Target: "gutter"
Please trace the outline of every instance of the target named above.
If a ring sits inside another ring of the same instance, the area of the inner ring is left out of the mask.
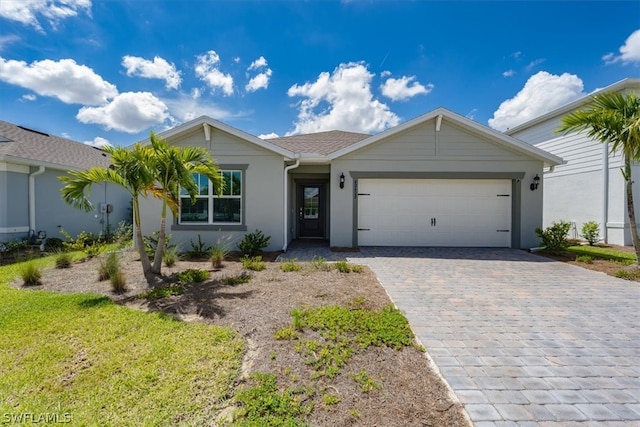
[[[296,160],[295,164],[285,167],[284,172],[284,181],[283,185],[284,189],[284,215],[283,244],[283,252],[287,252],[288,242],[288,187],[288,172],[293,169],[299,167],[300,163],[300,158],[296,156]]]
[[[40,165],[38,170],[29,174],[28,184],[29,186],[29,226],[30,230],[36,231],[36,214],[35,207],[36,209],[35,190],[35,177],[40,175],[45,172],[45,166]]]

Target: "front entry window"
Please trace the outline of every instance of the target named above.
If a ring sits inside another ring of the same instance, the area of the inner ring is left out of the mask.
[[[303,219],[319,219],[319,187],[304,187],[303,213]]]

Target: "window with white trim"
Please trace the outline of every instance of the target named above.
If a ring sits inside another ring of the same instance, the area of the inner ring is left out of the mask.
[[[193,174],[194,180],[199,188],[194,204],[185,189],[181,189],[180,204],[179,224],[232,224],[236,225],[242,223],[242,170],[220,170],[224,185],[224,189],[217,195],[208,178],[200,174]]]

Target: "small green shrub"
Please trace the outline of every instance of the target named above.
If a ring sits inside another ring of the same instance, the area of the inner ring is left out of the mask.
[[[265,236],[261,230],[256,230],[255,232],[246,234],[240,243],[238,243],[238,247],[244,256],[254,256],[262,254],[264,248],[268,247],[271,236]]]
[[[33,286],[41,284],[40,280],[42,276],[41,268],[36,265],[33,261],[30,261],[25,263],[20,267],[19,272],[21,278],[22,278],[24,286]]]
[[[109,278],[112,288],[115,293],[121,293],[127,291],[126,284],[126,279],[124,274],[120,269],[113,274]]]
[[[251,278],[251,277],[248,273],[244,272],[236,276],[225,277],[222,281],[223,285],[230,286],[234,286],[250,282]]]
[[[266,269],[266,263],[262,261],[262,257],[258,256],[252,257],[244,256],[241,261],[243,268],[254,271],[261,271]]]
[[[191,258],[198,259],[207,257],[211,247],[202,241],[200,234],[198,234],[198,242],[194,244],[193,240],[190,240],[190,245],[192,249],[186,253]]]
[[[194,269],[188,269],[178,274],[178,279],[182,284],[198,283],[202,282],[208,279],[210,275],[210,272],[206,270]]]
[[[322,399],[326,407],[337,404],[341,401],[341,398],[338,396],[333,394],[323,394]]]
[[[87,257],[91,259],[99,255],[102,251],[104,247],[102,244],[96,242],[86,247],[85,246],[84,251]]]
[[[301,265],[297,263],[297,258],[294,258],[294,259],[283,262],[280,267],[283,272],[289,272],[300,271],[301,269]]]
[[[274,335],[275,340],[288,340],[295,339],[298,337],[297,332],[292,326],[287,326],[277,330]]]
[[[380,384],[374,381],[367,373],[365,369],[362,370],[355,374],[349,374],[349,377],[353,379],[359,384],[362,392],[367,393],[373,390],[383,388]]]
[[[589,264],[592,264],[593,262],[593,258],[590,256],[586,255],[582,255],[580,256],[576,256],[575,261],[578,262]]]
[[[210,256],[210,260],[212,264],[212,267],[217,269],[222,267],[224,261],[228,255],[228,250],[222,247],[215,246],[211,249]]]
[[[640,271],[636,270],[631,271],[627,270],[619,270],[613,274],[615,275],[613,276],[627,280],[636,280],[640,278]]]
[[[319,257],[315,256],[310,262],[310,265],[313,269],[321,271],[327,271],[331,270],[331,266],[329,265],[324,257]]]
[[[116,275],[120,270],[120,258],[116,252],[109,252],[106,257],[101,259],[98,272],[98,280],[100,281],[107,280]]]
[[[349,272],[361,273],[363,270],[362,266],[348,263],[347,261],[343,259],[344,260],[340,260],[335,263],[336,267],[337,270],[342,273],[351,273]]]
[[[65,252],[60,252],[56,255],[55,260],[55,266],[59,269],[70,268],[72,261],[72,254]]]
[[[585,222],[582,226],[581,231],[582,237],[588,242],[590,246],[592,246],[599,241],[599,237],[600,231],[598,223],[594,221]]]
[[[133,224],[129,223],[123,220],[118,223],[117,227],[113,233],[113,238],[119,248],[123,248],[130,245],[133,240]]]
[[[157,249],[159,231],[154,231],[151,236],[143,236],[145,247],[145,251],[149,257],[153,257]],[[176,247],[176,244],[171,243],[172,235],[167,233],[165,236],[165,246],[164,250],[166,251]]]
[[[560,252],[564,250],[569,246],[569,242],[567,238],[567,235],[571,227],[571,222],[560,221],[558,222],[553,222],[551,226],[543,230],[539,227],[535,229],[536,235],[542,239],[540,246],[546,247],[547,250],[554,253]]]
[[[142,298],[153,300],[165,298],[171,296],[180,295],[184,293],[185,289],[184,285],[178,284],[174,284],[167,287],[158,287],[150,289],[141,293],[140,296]]]
[[[180,253],[177,247],[166,248],[165,250],[162,257],[164,264],[168,267],[173,267],[180,259]]]
[[[62,239],[56,237],[47,238],[45,242],[45,250],[48,251],[57,251],[62,250],[63,246],[64,248],[64,243]]]

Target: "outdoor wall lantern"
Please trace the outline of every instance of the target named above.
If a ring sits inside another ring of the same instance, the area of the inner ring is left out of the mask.
[[[341,173],[339,180],[339,186],[342,190],[344,188],[345,184],[345,177],[344,173]]]
[[[530,185],[530,190],[533,191],[537,190],[540,180],[540,178],[538,174],[536,174],[533,179],[532,183]]]

